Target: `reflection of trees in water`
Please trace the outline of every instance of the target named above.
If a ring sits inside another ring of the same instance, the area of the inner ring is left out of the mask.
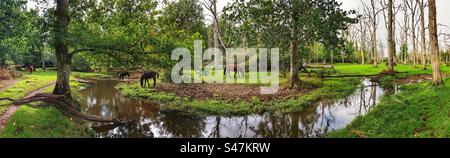
[[[239,117],[230,117],[230,118],[219,116],[214,116],[216,117],[211,117],[205,121],[209,128],[209,133],[206,133],[205,137],[210,138],[217,138],[234,137],[238,138],[249,137],[247,133],[247,130],[249,125],[248,120],[249,116]]]
[[[201,117],[196,117],[182,116],[176,115],[170,114],[172,115],[160,115],[159,119],[156,120],[158,120],[160,125],[161,125],[161,131],[160,131],[162,135],[170,135],[171,137],[182,138],[195,138],[202,137],[203,134],[202,134],[206,127],[205,118]]]
[[[354,94],[347,97],[338,102],[322,102],[314,106],[307,108],[301,112],[288,114],[270,113],[260,116],[230,117],[232,118],[217,116],[208,118],[180,116],[175,114],[169,115],[159,114],[158,105],[143,102],[121,96],[111,85],[104,87],[100,85],[82,92],[86,97],[88,104],[83,108],[91,114],[103,116],[115,116],[128,119],[132,118],[136,120],[136,123],[118,127],[113,125],[99,127],[99,136],[104,137],[180,137],[184,138],[197,137],[212,137],[216,138],[229,137],[314,137],[320,137],[332,130],[339,128],[343,125],[342,121],[346,121],[353,117],[366,114],[377,102],[383,91],[378,86],[365,86],[356,90]],[[334,112],[346,112],[344,116],[338,115]]]
[[[107,125],[97,127],[97,129],[103,131],[97,135],[101,137],[128,137],[133,138],[162,136],[179,137],[197,137],[201,136],[201,131],[205,128],[201,118],[196,118],[182,117],[174,115],[159,115],[158,105],[129,98],[122,96],[114,87],[117,83],[117,81],[102,81],[95,85],[85,90],[81,91],[81,93],[84,97],[86,104],[83,108],[83,110],[90,114],[107,117],[116,117],[134,121],[134,123],[121,126]]]

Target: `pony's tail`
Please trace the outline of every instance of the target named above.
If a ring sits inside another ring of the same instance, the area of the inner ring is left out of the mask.
[[[144,86],[144,79],[143,75],[140,79],[140,84],[143,89]]]
[[[160,76],[159,72],[156,72],[156,77],[158,80]]]

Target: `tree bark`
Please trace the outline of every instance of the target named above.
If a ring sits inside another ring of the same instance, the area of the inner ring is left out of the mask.
[[[360,46],[361,45],[360,49],[361,55],[361,64],[364,65],[365,63],[365,52],[366,48],[365,44],[366,36],[366,29],[365,25],[364,25],[362,20],[360,20],[361,38],[361,42]]]
[[[70,19],[69,14],[69,0],[57,0],[56,13],[56,20],[57,18],[55,30],[56,34],[55,41],[55,51],[57,63],[57,79],[55,87],[53,94],[58,95],[62,95],[69,99],[72,99],[69,83],[70,82],[71,64],[72,56],[69,52],[67,42],[68,31],[68,27]]]
[[[393,0],[389,0],[388,3],[388,48],[388,72],[390,73],[394,73],[394,60],[395,46],[394,36],[393,25]]]
[[[292,89],[293,89],[299,86],[300,84],[299,74],[299,70],[297,59],[297,53],[298,47],[297,42],[297,38],[296,38],[294,29],[292,27],[291,33],[290,52],[291,64],[290,67],[290,75],[289,88]]]
[[[433,85],[436,86],[443,84],[442,74],[440,68],[440,56],[438,40],[437,28],[436,11],[436,0],[429,0],[429,30],[430,45],[431,49],[433,66],[432,65],[433,75]]]
[[[415,1],[419,4],[420,14],[420,22],[421,40],[421,44],[422,62],[422,67],[425,71],[427,66],[426,51],[427,53],[426,46],[426,42],[425,35],[426,37],[425,30],[425,14],[423,0],[417,0]]]

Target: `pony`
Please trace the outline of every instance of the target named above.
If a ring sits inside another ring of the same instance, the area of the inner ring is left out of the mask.
[[[231,71],[235,72],[234,73],[234,78],[239,77],[245,77],[244,74],[245,76],[245,71],[237,64],[229,64],[231,65],[226,65],[224,69],[224,76],[228,76],[226,77],[231,78]]]
[[[129,76],[131,76],[129,72],[121,72],[123,73],[119,73],[119,80],[124,80],[126,76],[127,78],[128,76],[128,79],[132,78]]]
[[[28,65],[27,67],[26,65],[26,70],[30,72],[30,74],[34,73],[32,72],[35,71],[35,69],[33,65]]]
[[[152,79],[153,79],[154,82],[153,87],[153,88],[156,87],[156,83],[157,79],[160,76],[158,72],[154,71],[150,71],[152,72],[144,72],[140,79],[140,83],[142,88],[145,88],[148,83],[149,88],[150,87],[150,83],[149,80]]]

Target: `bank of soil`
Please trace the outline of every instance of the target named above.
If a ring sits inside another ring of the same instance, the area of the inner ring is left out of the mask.
[[[425,74],[421,74],[419,75],[414,75],[402,78],[397,78],[399,79],[394,80],[395,83],[401,85],[407,84],[418,83],[425,81],[428,81],[432,80],[432,75]]]
[[[231,101],[235,102],[240,101],[248,101],[253,100],[256,98],[262,101],[271,101],[277,99],[291,99],[308,93],[317,88],[312,87],[306,87],[299,90],[289,90],[280,88],[277,93],[273,94],[261,94],[261,89],[262,85],[256,85],[234,84],[182,84],[160,83],[156,88],[156,90],[167,93],[172,93],[179,97],[183,98],[187,98],[200,100],[213,99]]]

